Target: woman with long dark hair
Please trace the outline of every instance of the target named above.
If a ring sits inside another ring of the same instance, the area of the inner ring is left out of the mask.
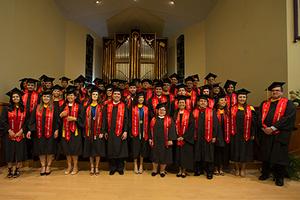
[[[253,142],[256,131],[257,124],[255,111],[253,107],[247,104],[247,94],[251,92],[245,89],[241,89],[237,91],[237,97],[238,101],[237,105],[233,106],[231,109],[231,134],[230,153],[230,157],[231,161],[235,162],[235,175],[238,176],[245,177],[246,173],[246,163],[253,161]]]
[[[84,144],[83,157],[89,157],[90,163],[90,175],[99,175],[99,168],[100,158],[105,156],[105,142],[104,135],[101,131],[103,117],[102,116],[102,111],[103,107],[99,100],[101,100],[100,96],[100,92],[98,88],[95,87],[91,89],[91,96],[89,100],[88,104],[85,110],[85,116],[84,139]]]
[[[57,150],[57,143],[56,138],[58,138],[59,130],[59,110],[54,107],[52,97],[52,90],[47,90],[42,92],[41,98],[41,102],[32,112],[29,124],[29,130],[30,130],[27,134],[27,138],[30,139],[33,132],[33,144],[34,155],[40,156],[39,157],[41,165],[40,175],[50,175],[51,171],[51,165],[55,154]]]
[[[16,178],[20,176],[19,168],[22,166],[22,161],[25,161],[27,158],[26,143],[25,138],[25,134],[27,130],[27,124],[26,113],[21,97],[22,99],[23,92],[16,88],[15,88],[6,94],[10,97],[9,105],[8,108],[4,107],[2,113],[0,120],[0,130],[3,136],[4,140],[5,159],[8,165],[8,173],[7,178]]]

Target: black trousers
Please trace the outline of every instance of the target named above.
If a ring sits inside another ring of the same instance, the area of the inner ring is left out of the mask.
[[[214,163],[210,162],[207,162],[202,161],[198,162],[195,162],[195,173],[203,173],[204,171],[205,170],[207,174],[213,174],[214,170]]]
[[[276,179],[281,179],[281,178],[283,179],[285,175],[285,166],[277,164],[273,164],[272,166],[269,162],[263,162],[262,167],[262,174],[265,175],[269,176],[271,173],[272,171],[274,176],[275,178]]]
[[[122,158],[113,158],[115,159],[110,159],[109,162],[109,167],[110,171],[117,171],[119,172],[124,171],[124,165],[125,167],[124,159]]]

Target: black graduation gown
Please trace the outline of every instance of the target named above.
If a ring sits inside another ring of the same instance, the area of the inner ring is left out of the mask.
[[[84,126],[83,130],[84,140],[83,157],[93,157],[97,156],[104,157],[106,154],[106,146],[105,137],[101,138],[98,136],[94,137],[94,133],[93,133],[95,122],[91,116],[91,120],[90,125],[91,123],[90,131],[91,135],[89,136],[86,135],[86,131]],[[85,120],[85,124],[87,123]],[[96,107],[95,108],[96,110]]]
[[[152,102],[153,97],[155,97],[155,95],[153,95],[149,100],[147,106],[148,104],[149,109],[149,113],[152,113],[150,114],[151,120],[154,116],[155,118],[155,112],[156,108],[153,107]],[[167,100],[165,103],[167,104],[167,114],[171,114],[170,113],[172,110],[170,99],[170,97],[169,96],[165,96]],[[159,103],[161,103],[161,99],[162,97],[159,99]],[[163,96],[165,95],[161,95]]]
[[[132,109],[130,113],[129,111],[129,129],[128,131],[130,135],[130,156],[135,159],[140,157],[141,155],[144,159],[145,158],[149,157],[150,151],[149,141],[147,140],[146,142],[144,139],[144,132],[143,128],[144,126],[145,120],[148,120],[148,128],[149,130],[150,122],[150,113],[148,110],[148,115],[147,119],[138,119],[142,121],[142,122],[139,126],[138,131],[139,129],[139,135],[136,137],[135,138],[132,134]],[[140,108],[139,111],[140,113]]]
[[[26,118],[23,125],[23,129],[24,137],[20,142],[10,140],[8,131],[9,129],[8,112],[8,108],[4,107],[2,111],[1,117],[0,120],[0,130],[1,134],[3,137],[4,155],[6,163],[7,162],[18,162],[25,161],[27,158],[27,151],[26,142],[25,138],[27,131],[28,120]]]
[[[206,141],[205,136],[205,111],[199,113],[198,126],[197,136],[197,140],[195,141],[194,150],[195,161],[198,162],[204,162],[213,163],[214,161],[214,150],[215,144],[210,141],[209,143]],[[216,140],[220,140],[221,135],[219,132],[220,128],[219,127],[218,119],[215,111],[213,111],[213,138],[216,138]]]
[[[191,170],[193,170],[194,164],[194,151],[193,153],[194,145],[194,121],[193,116],[194,115],[190,114],[189,119],[188,128],[183,136],[184,140],[184,144],[185,145],[181,146],[176,145],[176,164],[180,167]],[[178,111],[175,115],[174,120],[176,120],[178,113]],[[180,117],[180,123],[182,120],[182,113]]]
[[[253,148],[254,142],[251,138],[247,141],[245,141],[244,136],[244,118],[245,114],[244,110],[238,110],[236,114],[236,128],[237,130],[235,135],[231,136],[230,149],[230,160],[236,162],[249,162],[253,161],[253,156],[254,152]],[[252,115],[251,132],[251,136],[249,137],[252,137],[256,135],[257,123],[256,111],[252,111]]]
[[[296,114],[296,109],[291,100],[289,100],[287,104],[286,110],[283,117],[277,122],[273,126],[277,128],[281,132],[276,135],[267,135],[261,130],[262,126],[262,116],[261,118],[262,110],[262,105],[260,106],[259,117],[259,123],[258,132],[259,130],[258,136],[260,141],[261,157],[262,161],[267,162],[273,164],[278,164],[286,166],[289,164],[288,152],[288,148],[292,130],[293,130],[295,124]],[[271,127],[273,119],[278,101],[271,103],[269,111],[264,122],[266,126]]]
[[[107,109],[107,105],[104,107],[103,114],[102,133],[108,133],[107,146],[107,157],[108,159],[127,158],[128,156],[128,145],[127,140],[128,139],[124,140],[121,139],[123,132],[127,132],[128,130],[128,109],[125,104],[125,106],[123,126],[123,130],[120,136],[117,136],[115,132],[117,118],[118,108],[117,106],[113,106],[111,123],[110,132],[108,132],[107,110]]]
[[[150,132],[149,135],[149,139],[151,139],[154,141],[154,145],[151,149],[151,158],[152,162],[162,164],[169,164],[173,163],[172,146],[170,146],[166,147],[165,143],[164,126],[164,119],[162,118],[156,117],[156,122],[154,126],[153,131],[154,138],[152,138],[152,134]],[[175,127],[175,124],[172,118],[171,120],[171,126],[169,129],[168,136],[168,140],[171,141],[176,140],[177,138]]]
[[[84,117],[85,115],[83,106],[80,104],[79,103],[78,113],[78,117],[76,123],[78,134],[76,137],[74,132],[70,134],[71,136],[69,141],[68,141],[64,138],[61,135],[61,145],[65,156],[78,156],[82,154],[82,130],[84,126]],[[63,119],[61,119],[62,126],[63,128]],[[62,107],[61,112],[63,109]],[[67,106],[69,105],[67,104],[66,104]]]
[[[230,148],[230,142],[229,144],[225,142],[225,131],[224,118],[224,114],[221,114],[221,124],[219,121],[220,126],[218,127],[220,128],[219,133],[222,136],[216,141],[215,148],[215,158],[214,163],[216,166],[220,166],[221,165],[225,166],[229,164]]]
[[[52,136],[48,139],[44,137],[45,118],[46,116],[46,109],[44,109],[42,117],[42,137],[38,138],[36,134],[36,109],[40,109],[38,105],[33,111],[30,118],[29,125],[28,129],[32,132],[31,137],[32,141],[33,139],[33,151],[34,155],[38,156],[41,155],[45,155],[56,154],[57,150],[57,141],[54,137],[54,132],[59,129],[59,121],[60,123],[59,114],[59,109],[58,111],[55,107],[51,108],[54,109],[53,115],[52,130]]]

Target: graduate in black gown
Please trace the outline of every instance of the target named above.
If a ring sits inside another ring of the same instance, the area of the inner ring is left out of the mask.
[[[21,97],[22,99],[23,92],[16,88],[15,88],[6,94],[10,97],[9,105],[8,107],[4,107],[1,115],[0,122],[0,131],[3,136],[4,143],[4,149],[5,153],[4,154],[5,160],[8,164],[8,173],[7,177],[12,179],[12,177],[16,178],[20,176],[19,168],[22,167],[22,161],[25,161],[27,158],[27,152],[25,139],[25,135],[27,131],[27,122],[26,113]]]
[[[167,165],[172,163],[173,161],[172,149],[173,141],[177,139],[175,127],[175,124],[173,120],[167,113],[167,107],[168,107],[167,103],[159,103],[156,107],[157,116],[152,118],[150,124],[149,143],[151,147],[151,158],[153,166],[152,176],[156,176],[158,173],[158,165],[160,165],[160,170],[159,172],[161,177],[165,177],[166,173],[165,169]]]
[[[194,121],[192,113],[185,108],[186,106],[186,99],[189,97],[183,96],[179,96],[177,97],[178,103],[178,109],[179,110],[175,111],[174,119],[176,127],[177,138],[176,145],[176,163],[179,168],[179,172],[177,173],[177,177],[180,177],[185,178],[187,174],[186,173],[186,169],[191,170],[193,170],[194,160],[193,150],[194,140]]]
[[[117,171],[120,175],[124,175],[124,168],[125,164],[124,160],[128,157],[128,145],[127,141],[128,127],[128,109],[124,102],[121,101],[121,89],[115,88],[112,95],[112,101],[105,105],[103,112],[103,117],[102,132],[104,133],[107,140],[107,157],[109,160],[109,170],[110,170],[109,174],[112,175]]]
[[[208,107],[208,96],[204,95],[200,95],[198,98],[198,107],[193,110],[193,116],[195,120],[195,133],[194,137],[195,141],[194,149],[195,165],[195,176],[199,176],[202,170],[200,169],[205,169],[208,180],[213,178],[214,164],[214,152],[215,142],[220,139],[218,119],[216,113],[213,109]]]
[[[149,126],[150,120],[149,109],[145,104],[145,94],[142,90],[142,92],[138,92],[133,102],[132,107],[129,113],[129,131],[131,139],[131,150],[132,156],[134,160],[134,172],[137,174],[142,174],[143,172],[143,160],[149,156],[150,146],[149,148],[148,136]],[[138,165],[138,160],[139,162],[139,168]]]
[[[271,98],[261,104],[259,112],[259,133],[261,153],[263,163],[262,170],[262,174],[259,178],[259,180],[265,180],[269,178],[272,168],[275,179],[275,184],[278,186],[283,186],[284,182],[285,168],[289,163],[288,152],[288,148],[290,140],[292,130],[294,129],[296,114],[296,109],[292,102],[283,96],[283,88],[284,82],[273,82],[268,88],[269,91],[271,91]]]
[[[170,114],[171,109],[171,105],[169,101],[168,100],[167,96],[163,95],[163,83],[162,81],[158,81],[155,85],[154,91],[154,95],[149,99],[148,104],[151,115],[151,118],[157,115],[157,111],[156,106],[160,103],[166,103],[167,105],[168,114]]]
[[[61,139],[61,143],[64,154],[67,159],[67,168],[65,172],[66,175],[70,174],[74,175],[78,173],[78,157],[82,152],[82,130],[84,126],[84,109],[81,104],[77,100],[75,94],[76,87],[72,86],[68,86],[66,92],[66,102],[62,107],[60,115],[62,127]],[[73,161],[73,167],[71,166]]]
[[[253,146],[257,128],[257,117],[254,107],[247,104],[247,96],[250,92],[245,89],[241,89],[237,91],[237,97],[238,101],[237,105],[236,105],[231,108],[231,131],[230,154],[230,160],[235,162],[235,175],[237,176],[246,177],[246,163],[253,161]]]
[[[42,92],[41,102],[33,111],[29,123],[29,130],[26,137],[33,140],[33,149],[34,155],[39,156],[40,161],[41,165],[40,175],[50,175],[51,171],[51,165],[57,150],[57,143],[56,138],[58,138],[59,130],[59,121],[60,123],[59,114],[59,108],[55,108],[53,104],[52,97],[52,90],[47,90]]]
[[[230,147],[230,133],[231,135],[230,128],[230,112],[227,106],[226,96],[225,93],[218,94],[218,98],[216,106],[216,111],[218,119],[218,121],[220,125],[220,136],[221,134],[220,140],[217,140],[215,144],[215,163],[214,161],[215,167],[215,175],[224,175],[224,170],[223,172],[224,167],[228,167],[229,163]]]
[[[91,97],[89,101],[88,105],[85,109],[85,116],[84,139],[84,144],[83,157],[89,157],[90,163],[90,175],[99,175],[99,166],[101,157],[104,157],[106,153],[105,144],[105,140],[104,135],[101,131],[103,119],[102,114],[103,107],[101,103],[100,92],[98,88],[95,85],[91,90]]]

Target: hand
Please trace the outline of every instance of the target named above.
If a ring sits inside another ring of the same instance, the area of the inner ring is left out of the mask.
[[[216,142],[216,138],[212,138],[212,143],[215,143]]]
[[[124,132],[122,135],[121,139],[124,140],[128,139],[127,138],[127,132]]]
[[[251,140],[254,140],[256,138],[253,136],[251,136]]]
[[[150,146],[153,146],[153,140],[151,139],[149,139],[149,142]]]
[[[267,135],[271,135],[273,131],[273,129],[269,127],[268,127],[264,129],[264,131]]]
[[[15,137],[15,133],[11,130],[8,130],[9,136],[11,137]]]
[[[31,139],[31,132],[29,130],[26,135],[27,140],[28,139]]]
[[[104,136],[107,141],[108,138],[108,133],[105,133]]]
[[[17,133],[16,132],[15,137],[19,137],[20,136],[23,134],[23,129],[22,129]]]
[[[58,131],[57,129],[54,133],[54,137],[55,139],[58,138]]]
[[[76,121],[77,120],[76,117],[68,116],[67,119],[67,121],[71,122],[69,121],[73,122],[71,121]]]
[[[173,145],[173,141],[168,141],[168,145],[171,146]]]
[[[99,133],[99,137],[101,140],[104,136],[105,135],[101,133],[100,135]]]
[[[182,137],[177,138],[178,141],[183,141],[185,139]]]
[[[67,116],[69,114],[65,111],[64,111],[60,113],[60,117],[62,118]]]

